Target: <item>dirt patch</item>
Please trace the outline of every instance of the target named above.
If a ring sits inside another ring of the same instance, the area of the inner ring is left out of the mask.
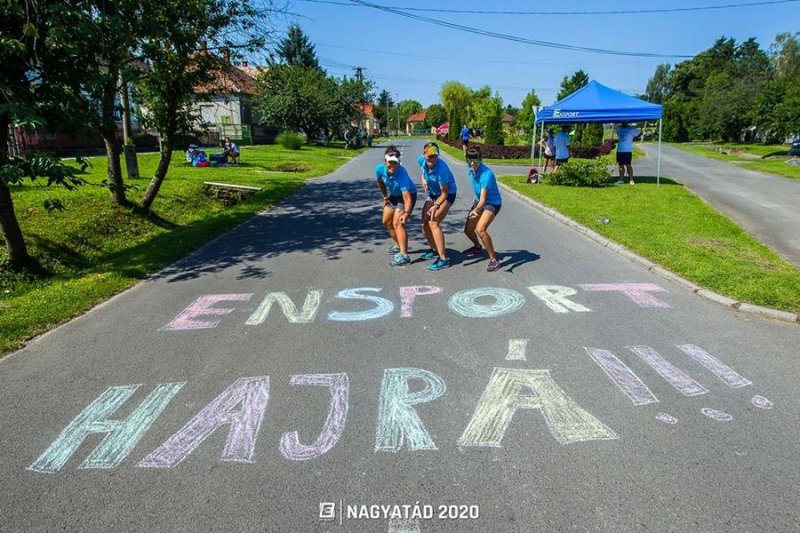
[[[311,170],[311,166],[301,163],[283,162],[285,163],[279,163],[275,165],[268,166],[267,169],[271,171],[284,172],[306,172]]]

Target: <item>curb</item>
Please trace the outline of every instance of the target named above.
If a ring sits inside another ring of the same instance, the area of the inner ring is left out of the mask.
[[[581,234],[637,264],[643,267],[648,271],[668,280],[702,297],[743,313],[754,314],[762,317],[796,324],[800,323],[800,314],[763,307],[739,301],[700,287],[693,283],[643,257],[636,254],[568,217],[528,197],[506,185],[498,181],[498,185],[506,192],[568,226]]]

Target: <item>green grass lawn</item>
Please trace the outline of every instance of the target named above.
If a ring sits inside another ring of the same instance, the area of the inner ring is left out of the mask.
[[[790,165],[785,162],[791,158],[788,154],[788,145],[735,144],[718,145],[714,144],[692,144],[670,143],[670,145],[687,152],[711,158],[733,164],[750,170],[774,174],[795,179],[800,179],[800,165]]]
[[[91,158],[93,166],[82,176],[90,183],[73,192],[29,182],[11,189],[15,208],[30,253],[36,257],[46,275],[32,276],[0,270],[0,354],[19,348],[25,340],[89,309],[94,305],[131,286],[139,280],[178,259],[261,210],[281,200],[302,186],[307,178],[328,174],[363,150],[345,150],[340,147],[308,147],[295,151],[273,146],[242,147],[240,166],[194,168],[184,163],[184,154],[176,151],[168,174],[152,208],[152,217],[142,217],[132,209],[112,205],[107,190],[99,184],[105,179],[106,158]],[[260,187],[264,190],[248,199],[228,208],[202,193],[203,181],[219,182]],[[128,193],[129,199],[136,203],[146,188],[158,162],[158,154],[139,154],[140,179],[126,182],[133,187]],[[47,198],[62,199],[65,210],[49,213],[41,206]],[[7,259],[4,245],[0,253],[0,265]]]
[[[728,219],[715,211],[682,186],[662,176],[660,188],[655,186],[655,178],[637,177],[637,185],[600,188],[566,187],[550,185],[546,179],[542,185],[528,185],[521,176],[503,176],[498,179],[514,189],[556,210],[629,249],[698,285],[738,300],[785,311],[800,312],[800,271],[750,236]],[[601,220],[605,218],[610,219],[606,225]]]

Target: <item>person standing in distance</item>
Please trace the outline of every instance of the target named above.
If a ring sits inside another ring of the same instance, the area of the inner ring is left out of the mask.
[[[465,223],[464,232],[474,246],[463,251],[464,256],[473,256],[482,253],[481,241],[486,249],[489,257],[487,272],[494,272],[501,267],[496,255],[492,239],[488,232],[488,228],[500,211],[502,204],[502,200],[495,176],[492,170],[482,163],[480,150],[476,145],[467,150],[468,175],[473,188],[475,198]]]
[[[390,266],[402,266],[411,262],[408,252],[408,236],[405,226],[410,217],[417,199],[416,187],[404,167],[400,165],[401,152],[393,144],[386,148],[383,163],[378,164],[375,169],[376,180],[384,201],[382,218],[382,222],[395,244],[387,250],[387,253],[395,254]]]
[[[452,173],[446,163],[439,158],[440,153],[438,145],[434,142],[427,142],[423,148],[423,154],[419,156],[418,163],[422,171],[422,185],[427,194],[427,198],[423,207],[422,222],[422,230],[431,249],[421,257],[426,260],[435,259],[427,268],[436,271],[449,267],[450,262],[446,255],[445,239],[440,224],[456,199],[457,191],[456,182]]]
[[[619,180],[616,184],[623,184],[627,169],[627,176],[631,185],[635,184],[633,177],[634,177],[632,165],[633,141],[635,137],[638,137],[642,133],[640,129],[635,127],[629,126],[628,122],[623,122],[617,130],[618,138],[616,160],[619,167]]]
[[[546,173],[548,166],[555,168],[555,157],[554,130],[549,128],[539,143],[540,148],[544,150],[543,154],[545,162],[543,167],[542,174]]]
[[[461,132],[462,149],[465,155],[467,151],[469,143],[470,137],[470,129],[465,125],[463,125]]]
[[[555,153],[555,169],[556,173],[561,165],[568,162],[570,155],[569,148],[570,144],[569,129],[569,125],[564,124],[562,127],[560,132],[556,134],[554,139]]]

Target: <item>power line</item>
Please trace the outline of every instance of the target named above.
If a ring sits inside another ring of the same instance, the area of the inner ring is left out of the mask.
[[[614,65],[637,64],[649,64],[660,63],[656,60],[624,61],[592,62],[583,61],[572,63],[563,61],[541,62],[526,62],[506,60],[454,57],[448,57],[434,56],[427,54],[411,54],[370,49],[365,49],[332,45],[324,43],[316,43],[316,46],[330,48],[355,51],[382,55],[417,58],[424,59],[432,59],[442,61],[449,61],[467,63],[485,62],[499,64],[528,65],[536,66],[547,65],[567,65],[572,64],[584,66],[587,65]]]
[[[395,8],[387,7],[369,3],[362,0],[349,0],[355,4],[372,8],[415,20],[479,35],[525,44],[550,48],[623,56],[659,58],[679,58],[688,59],[694,57],[690,55],[670,54],[659,54],[643,52],[628,52],[587,47],[544,41],[534,40],[475,28],[438,20],[408,13]]]
[[[631,15],[716,10],[794,3],[800,0],[767,0],[767,1],[736,4],[729,4],[706,6],[699,6],[675,8],[649,9],[616,10],[612,11],[498,11],[424,8],[393,8],[399,11],[410,12],[430,12],[454,14],[469,14],[515,16],[566,16]],[[354,7],[352,3],[327,0],[299,0],[305,2]],[[383,6],[363,6],[367,7],[385,7]]]

